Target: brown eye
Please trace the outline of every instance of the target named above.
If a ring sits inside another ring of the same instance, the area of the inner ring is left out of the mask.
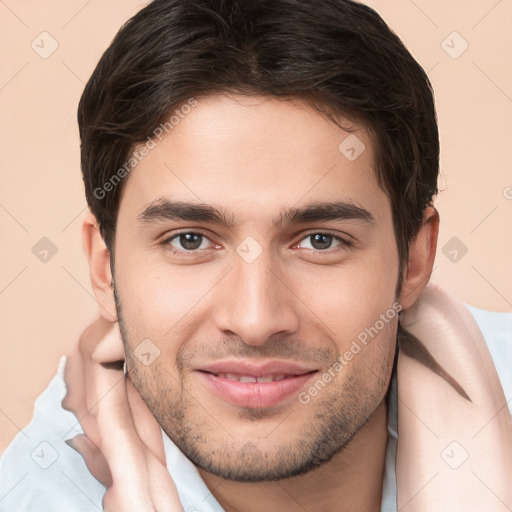
[[[342,249],[352,244],[348,241],[342,238],[333,234],[320,232],[315,233],[311,233],[302,239],[304,241],[309,239],[309,246],[304,247],[304,248],[322,252],[322,251],[326,251],[332,248],[338,248]],[[335,246],[332,242],[336,242]],[[301,243],[298,245],[302,245],[302,241]]]
[[[318,234],[310,235],[309,237],[311,241],[312,246],[316,249],[326,249],[330,248],[331,245],[334,237],[331,235],[322,234]]]
[[[200,233],[192,232],[181,232],[165,239],[161,244],[167,247],[167,246],[176,253],[199,252],[200,249],[205,249],[209,248],[208,244],[209,240],[206,236]]]
[[[200,247],[203,236],[199,234],[193,233],[185,233],[178,236],[178,240],[182,247],[187,250],[194,250]]]

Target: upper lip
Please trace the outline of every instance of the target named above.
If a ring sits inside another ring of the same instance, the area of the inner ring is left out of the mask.
[[[283,361],[271,361],[259,364],[248,361],[232,361],[221,361],[199,367],[197,370],[216,374],[225,373],[248,376],[260,377],[272,375],[293,375],[295,376],[307,374],[317,370],[317,368],[313,368],[295,363]]]

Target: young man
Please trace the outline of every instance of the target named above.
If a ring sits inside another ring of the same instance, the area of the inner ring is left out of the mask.
[[[242,511],[276,510],[390,511],[401,510],[498,510],[512,506],[506,480],[512,467],[512,427],[505,396],[486,344],[468,310],[433,286],[418,300],[432,273],[439,218],[432,202],[437,190],[439,143],[432,91],[425,73],[376,13],[364,5],[345,0],[299,1],[155,0],[122,28],[100,61],[86,87],[79,105],[82,169],[90,212],[83,223],[83,241],[102,318],[82,341],[82,354],[66,362],[66,388],[60,371],[37,405],[28,441],[18,438],[2,459],[0,510],[68,509]],[[397,427],[400,431],[396,480],[395,473]],[[39,460],[40,473],[26,469]],[[434,439],[419,430],[418,418]],[[20,455],[22,473],[13,470]]]

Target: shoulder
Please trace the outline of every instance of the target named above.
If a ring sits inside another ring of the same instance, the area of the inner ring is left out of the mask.
[[[486,341],[487,346],[491,355],[503,389],[508,405],[512,417],[512,312],[498,312],[481,309],[470,305],[466,303],[466,306],[472,314]]]
[[[58,371],[44,391],[35,402],[34,413],[30,424],[17,434],[0,459],[0,512],[48,511],[53,510],[85,511],[102,510],[101,504],[105,488],[90,474],[81,456],[64,442],[83,431],[73,413],[62,408],[61,402],[67,392],[62,371],[66,359],[62,357]]]

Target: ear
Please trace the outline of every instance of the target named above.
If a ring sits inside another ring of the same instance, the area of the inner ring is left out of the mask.
[[[89,264],[89,271],[93,290],[99,306],[100,314],[107,320],[113,322],[117,320],[117,315],[112,284],[112,277],[110,265],[110,254],[101,235],[96,217],[90,212],[88,212],[82,223],[82,240],[83,248]]]
[[[399,299],[399,303],[402,305],[403,309],[409,308],[418,298],[426,286],[430,278],[435,257],[437,244],[439,225],[439,213],[434,207],[430,206],[424,209],[423,222],[418,232],[414,238],[409,244],[409,255],[407,268],[404,271],[405,274]]]

